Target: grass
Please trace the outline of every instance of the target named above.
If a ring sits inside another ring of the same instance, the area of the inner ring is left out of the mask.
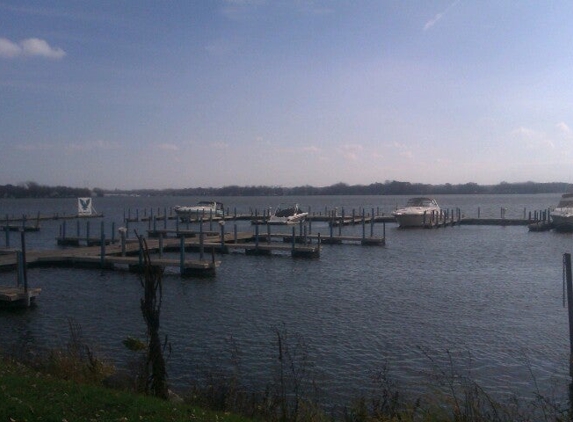
[[[5,359],[0,359],[0,421],[56,421],[61,422],[92,421],[217,421],[238,422],[249,421],[249,419],[225,412],[215,412],[182,403],[175,403],[146,396],[93,385],[82,384],[69,380],[64,380],[38,372],[22,364]]]

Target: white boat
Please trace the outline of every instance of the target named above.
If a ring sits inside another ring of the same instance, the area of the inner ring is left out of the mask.
[[[295,206],[280,206],[276,208],[274,213],[271,215],[267,221],[267,224],[295,224],[305,220],[309,213],[301,211],[298,204],[293,205]]]
[[[397,209],[391,213],[396,219],[400,228],[409,227],[421,227],[432,226],[438,222],[441,217],[441,210],[435,199],[424,197],[415,197],[408,200],[406,204],[403,208]]]
[[[175,206],[173,209],[180,221],[185,222],[190,221],[190,219],[194,218],[198,219],[201,218],[220,217],[224,215],[224,210],[222,202],[212,201],[200,201],[194,206]]]
[[[550,212],[553,228],[558,231],[566,231],[570,232],[573,231],[573,193],[563,194],[562,196],[556,208],[555,208]]]

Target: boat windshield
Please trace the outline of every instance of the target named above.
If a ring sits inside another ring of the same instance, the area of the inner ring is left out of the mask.
[[[437,205],[434,200],[433,200],[429,198],[412,198],[407,201],[406,207],[428,207],[435,206]]]
[[[197,204],[197,206],[208,207],[218,209],[223,209],[223,204],[218,202],[208,201],[199,201]]]
[[[288,217],[297,214],[297,210],[298,211],[296,207],[293,207],[289,208],[283,208],[285,209],[278,208],[275,213],[275,216],[278,217]]]

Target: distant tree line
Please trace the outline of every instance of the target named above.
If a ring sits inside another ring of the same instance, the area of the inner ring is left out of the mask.
[[[556,182],[552,183],[538,183],[532,182],[514,183],[502,182],[496,185],[479,185],[475,183],[469,183],[454,185],[450,184],[436,185],[395,181],[387,181],[383,183],[374,183],[367,185],[351,185],[340,183],[325,187],[314,187],[309,185],[294,187],[258,186],[240,186],[234,185],[217,188],[204,188],[200,187],[194,188],[154,190],[147,189],[124,191],[102,191],[106,193],[112,193],[135,194],[151,196],[155,195],[220,197],[225,196],[298,196],[321,195],[434,195],[457,194],[526,194],[549,193],[564,193],[573,189],[573,184]]]
[[[0,198],[61,198],[82,197],[91,196],[93,191],[88,188],[76,188],[61,186],[50,187],[41,185],[35,182],[27,182],[17,185],[0,185]]]
[[[203,188],[163,189],[109,190],[98,188],[93,189],[58,186],[53,187],[41,185],[35,182],[28,182],[17,185],[0,185],[0,198],[63,198],[93,196],[104,196],[108,194],[116,194],[154,196],[198,196],[213,197],[236,196],[299,196],[322,195],[435,195],[458,194],[518,194],[563,193],[573,191],[573,184],[557,182],[551,183],[538,183],[532,182],[514,183],[502,182],[496,185],[479,185],[475,183],[435,185],[395,181],[387,181],[383,183],[374,183],[367,185],[351,185],[340,183],[324,187],[316,187],[307,185],[295,187],[259,186],[242,186],[234,185],[217,188]]]

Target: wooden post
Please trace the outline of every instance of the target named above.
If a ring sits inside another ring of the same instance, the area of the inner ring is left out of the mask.
[[[115,222],[112,222],[111,231],[111,244],[114,244],[115,242]]]
[[[168,208],[164,207],[164,229],[167,229],[167,209]]]
[[[100,239],[101,243],[100,248],[100,265],[102,269],[104,267],[105,251],[106,247],[105,242],[105,236],[104,223],[102,220],[101,224],[101,228]]]
[[[21,250],[16,252],[17,264],[17,287],[19,287],[24,284],[23,283],[23,277],[24,279],[23,272],[23,267],[22,254]]]
[[[564,267],[565,273],[567,293],[568,314],[569,326],[570,353],[570,376],[573,376],[573,281],[571,263],[571,254],[565,253],[563,256]]]
[[[185,240],[184,236],[181,236],[180,239],[180,274],[183,275],[185,271],[184,265],[185,259]]]
[[[124,257],[126,256],[126,233],[127,229],[122,227],[122,228],[119,229],[121,238],[121,256]]]
[[[234,227],[234,244],[237,244],[238,240],[237,228],[237,224],[235,222]]]
[[[5,236],[5,244],[6,248],[9,248],[10,246],[10,236],[9,231],[10,233],[9,226],[9,217],[7,213],[6,217]]]
[[[220,227],[221,245],[221,253],[225,253],[225,234],[224,230],[225,222],[226,221],[222,220],[219,223]]]
[[[139,251],[138,255],[139,261],[139,268],[141,271],[143,267],[144,257],[144,252],[142,242],[139,242]]]
[[[362,213],[362,223],[361,221],[362,227],[362,238],[364,241],[365,237],[365,212],[363,208]]]
[[[162,258],[163,254],[163,233],[160,233],[159,236],[159,241],[158,239],[159,247],[159,257]]]
[[[370,223],[370,237],[373,237],[374,225],[374,208],[372,208],[372,213]]]
[[[294,255],[295,249],[295,242],[296,228],[294,227],[292,227],[292,239],[291,243],[292,247],[292,252]]]
[[[23,229],[21,232],[21,242],[22,264],[22,271],[24,287],[25,292],[27,293],[28,289],[27,279],[26,258],[26,253],[25,236],[25,232]]]
[[[65,241],[66,235],[66,220],[64,220],[62,224],[62,239],[64,239]]]
[[[204,246],[203,231],[203,227],[202,220],[201,218],[199,229],[199,234],[200,240],[199,238],[200,256],[200,260],[203,260],[204,258]]]
[[[259,224],[256,224],[255,227],[255,244],[257,251],[259,247]]]

